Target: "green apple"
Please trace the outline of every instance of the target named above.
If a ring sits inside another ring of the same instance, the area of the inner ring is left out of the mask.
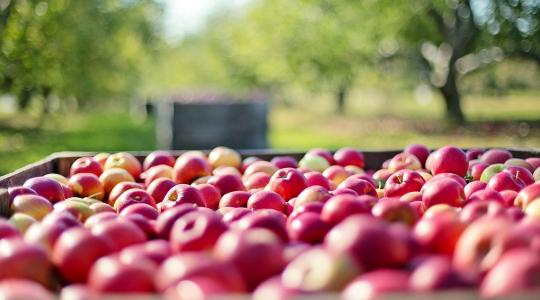
[[[330,166],[327,160],[324,158],[320,156],[316,155],[305,155],[299,162],[299,167],[308,169],[312,171],[315,171],[322,172]]]
[[[503,164],[492,164],[483,171],[481,177],[480,176],[480,181],[485,182],[487,183],[492,177],[498,173],[503,171],[504,170],[506,166]]]

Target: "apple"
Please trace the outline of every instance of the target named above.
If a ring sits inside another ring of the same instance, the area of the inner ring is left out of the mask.
[[[507,190],[500,192],[500,196],[501,195],[503,199],[503,203],[505,207],[511,207],[514,205],[515,199],[518,193],[516,191],[510,190]]]
[[[505,170],[502,172],[507,172],[509,173],[520,180],[527,186],[534,183],[536,181],[535,180],[532,173],[527,169],[523,167],[517,166],[507,166]]]
[[[30,226],[26,232],[24,236],[25,242],[42,247],[46,251],[48,256],[50,256],[55,243],[60,235],[66,230],[71,227],[73,227],[64,223],[60,222],[59,223],[51,224],[35,223]]]
[[[203,184],[199,184],[195,185],[195,189],[196,187],[201,193],[205,201],[206,205],[206,207],[216,210],[218,208],[220,199],[221,199],[221,195],[218,189],[214,186],[210,184],[204,183]]]
[[[489,164],[501,164],[505,163],[508,159],[512,158],[512,156],[511,152],[505,149],[490,149],[481,155],[480,159],[485,162]]]
[[[139,178],[142,171],[142,165],[136,157],[130,153],[126,152],[121,152],[110,155],[107,159],[104,166],[104,170],[114,169],[119,168],[128,171],[131,176],[135,179]]]
[[[515,205],[521,208],[526,209],[529,204],[538,199],[540,199],[540,182],[537,182],[524,188],[520,191],[518,193],[515,198],[514,205]]]
[[[171,229],[173,226],[175,221],[182,216],[190,212],[197,210],[197,205],[190,203],[185,203],[171,208],[161,213],[158,217],[156,221],[155,228],[156,232],[160,238],[168,240],[170,233]]]
[[[479,180],[488,183],[491,178],[495,175],[505,170],[506,166],[505,168],[504,164],[493,164],[489,166],[482,172],[482,174]]]
[[[34,191],[39,195],[49,200],[50,202],[55,203],[64,200],[64,191],[60,183],[52,179],[44,177],[36,177],[28,179],[23,186],[30,189]]]
[[[131,205],[142,203],[146,204],[156,209],[156,205],[155,201],[149,193],[142,189],[138,189],[134,188],[135,189],[130,189],[121,194],[116,200],[114,204],[114,208],[119,214],[125,209]]]
[[[492,217],[504,215],[506,212],[504,207],[501,203],[493,201],[475,201],[465,206],[460,213],[460,217],[463,222],[469,224],[476,220],[486,216]]]
[[[9,204],[10,206],[14,199],[14,198],[18,196],[19,195],[23,195],[28,194],[33,195],[37,195],[37,193],[33,190],[29,188],[20,186],[16,186],[14,187],[10,187],[8,188],[9,200]]]
[[[422,194],[422,200],[425,208],[428,208],[436,204],[447,204],[453,206],[460,207],[464,204],[465,198],[463,188],[458,182],[452,179],[448,178],[443,178],[436,180],[431,180],[425,183],[421,190]]]
[[[252,194],[248,192],[242,191],[234,191],[225,195],[220,199],[219,204],[219,208],[226,207],[246,207],[248,201]]]
[[[67,178],[59,174],[55,173],[51,173],[43,175],[43,177],[52,179],[56,181],[62,185],[66,185],[67,183]]]
[[[262,172],[267,174],[271,177],[278,169],[275,165],[270,162],[261,160],[259,161],[253,162],[250,166],[246,168],[245,172],[242,174],[246,177],[248,177],[256,173]]]
[[[222,166],[231,166],[236,168],[240,168],[241,164],[241,158],[240,154],[236,151],[227,147],[220,146],[211,150],[208,156],[208,160],[213,168],[216,168]]]
[[[536,182],[540,181],[540,167],[536,169],[533,174],[533,177],[535,181]]]
[[[470,176],[472,176],[472,179],[476,181],[481,180],[481,177],[483,173],[490,165],[487,165],[489,164],[483,162],[479,162],[472,165],[470,165],[469,170]]]
[[[97,297],[97,296],[94,291],[90,290],[90,289],[87,285],[83,284],[69,284],[71,285],[64,286],[60,291],[59,299],[63,300],[78,299],[93,299]]]
[[[65,231],[58,239],[54,246],[52,257],[52,261],[58,269],[62,278],[66,281],[71,283],[86,282],[88,274],[94,262],[99,258],[113,252],[113,248],[109,241],[101,237],[93,235],[86,228],[78,227],[74,227]]]
[[[97,199],[102,200],[104,196],[104,188],[98,177],[94,174],[90,173],[77,173],[70,177],[67,184],[69,188],[73,191],[74,195],[82,197],[89,197]]]
[[[106,161],[110,155],[109,153],[99,153],[95,155],[94,155],[93,159],[98,162],[101,166],[103,169]]]
[[[467,199],[474,193],[478,191],[483,190],[487,187],[487,183],[480,181],[473,181],[469,183],[464,187],[464,194],[466,199]]]
[[[394,173],[387,169],[380,169],[373,173],[372,177],[375,181],[378,188],[384,188],[387,181],[390,176]]]
[[[252,212],[252,210],[245,207],[230,207],[230,209],[222,214],[222,219],[225,223],[230,224],[231,224],[239,220]]]
[[[0,298],[5,299],[15,299],[13,300],[22,299],[47,300],[52,300],[56,298],[51,292],[38,283],[30,280],[22,279],[7,279],[0,282]]]
[[[0,242],[0,281],[7,279],[28,279],[40,283],[45,286],[50,286],[50,278],[52,269],[46,251],[40,246],[27,243],[20,239],[2,239]]]
[[[512,175],[511,173],[502,171],[492,176],[488,183],[487,187],[496,191],[511,190],[518,192],[525,187],[525,183],[520,179]]]
[[[316,171],[321,172],[323,171],[330,166],[330,164],[327,159],[321,156],[312,154],[310,155],[306,154],[299,162],[298,164],[300,168],[304,168],[311,171]]]
[[[72,176],[79,173],[91,173],[99,177],[102,174],[103,170],[102,165],[96,160],[92,157],[81,157],[74,161],[70,168],[70,176]]]
[[[214,185],[220,192],[222,196],[230,192],[237,191],[245,191],[246,189],[244,185],[240,176],[232,174],[225,174],[223,175],[219,175],[213,176],[209,178],[208,183]]]
[[[525,161],[531,165],[533,169],[538,169],[540,166],[540,157],[530,157],[525,159]]]
[[[412,154],[416,156],[420,162],[422,166],[426,164],[425,163],[427,159],[430,154],[430,150],[425,145],[419,144],[411,144],[406,147],[405,148],[403,152]]]
[[[421,163],[415,155],[408,153],[403,152],[394,156],[390,161],[388,165],[388,170],[392,172],[394,172],[405,169],[416,170],[421,169],[422,165]]]
[[[348,147],[344,147],[336,151],[333,156],[336,164],[346,167],[345,166],[351,165],[356,166],[363,169],[365,166],[364,156],[362,152],[356,149]]]
[[[368,195],[376,197],[378,196],[375,186],[370,182],[367,180],[350,177],[349,177],[339,185],[338,186],[337,188],[347,188],[353,190],[359,195]]]
[[[165,196],[162,202],[160,202],[158,207],[163,211],[172,207],[186,203],[192,203],[198,206],[202,207],[206,206],[202,193],[194,187],[186,184],[178,184],[169,190]]]
[[[409,274],[407,271],[390,269],[381,269],[362,274],[349,283],[343,291],[340,297],[345,300],[360,299],[373,299],[382,297],[386,294],[405,293],[409,291]]]
[[[0,240],[10,238],[17,238],[21,236],[21,235],[16,227],[11,223],[7,220],[1,217],[0,218]]]
[[[118,251],[128,246],[140,243],[144,243],[147,239],[145,233],[136,225],[130,221],[122,219],[109,219],[111,220],[106,220],[91,227],[91,233],[95,236],[108,241],[114,251]]]
[[[352,175],[352,173],[346,170],[343,166],[335,165],[331,165],[331,166],[324,170],[322,174],[330,181],[337,185],[338,185],[342,182],[348,177]]]
[[[17,213],[21,213],[26,214],[32,217],[36,220],[40,220],[53,210],[53,205],[45,198],[38,195],[18,195],[13,201],[10,207],[11,214]]]
[[[426,212],[423,217],[416,224],[413,230],[413,235],[416,241],[418,241],[421,246],[432,252],[451,256],[462,233],[466,227],[464,223],[460,220],[458,216],[450,213],[440,213],[429,217]]]
[[[329,191],[323,187],[316,185],[315,186],[311,186],[304,189],[297,197],[294,204],[294,208],[296,209],[308,203],[315,202],[320,202],[324,203],[333,196]]]
[[[384,197],[399,197],[407,193],[411,192],[420,191],[425,182],[421,175],[415,171],[407,170],[399,170],[388,178],[384,187]]]
[[[122,216],[118,219],[129,221],[136,225],[145,235],[148,240],[149,240],[153,239],[157,237],[157,234],[155,228],[155,220],[151,220],[147,218],[140,214],[128,214],[124,216]]]
[[[164,292],[164,298],[167,299],[188,300],[195,299],[211,299],[220,298],[221,295],[225,297],[232,292],[224,283],[207,277],[198,277],[194,276],[180,281],[174,286]]]
[[[278,169],[287,168],[297,168],[298,166],[297,160],[293,157],[289,156],[274,156],[276,157],[272,158],[270,162],[275,165]]]
[[[303,205],[298,208],[293,210],[289,216],[287,218],[287,226],[289,226],[292,221],[297,217],[304,213],[308,212],[312,212],[320,215],[325,204],[322,202],[310,202],[304,205]]]
[[[478,276],[492,268],[499,259],[502,254],[502,250],[497,245],[497,240],[504,237],[514,225],[513,221],[503,216],[500,217],[482,218],[469,225],[462,234],[456,245],[453,262],[454,266],[460,271]]]
[[[329,165],[333,165],[336,163],[331,152],[326,149],[318,148],[311,148],[306,154],[306,156],[310,156],[314,155],[319,156],[323,158],[327,161]]]
[[[265,189],[269,191],[275,192],[281,195],[283,199],[287,201],[299,195],[307,186],[307,181],[303,174],[297,170],[292,168],[283,168],[274,173]]]
[[[271,231],[264,229],[256,228],[258,229],[250,229],[242,232],[236,231],[227,231],[219,238],[216,244],[214,253],[218,260],[230,263],[236,267],[243,277],[249,289],[252,290],[263,281],[281,272],[285,265],[283,257],[284,246],[280,238]]]
[[[278,194],[274,192],[268,191],[259,191],[252,194],[249,198],[247,202],[247,208],[255,210],[258,209],[272,209],[276,210],[280,212],[284,212],[285,202],[282,197]]]
[[[407,202],[409,203],[418,201],[421,202],[422,200],[422,193],[418,191],[414,191],[416,192],[410,192],[403,195],[398,199],[401,201]]]
[[[535,218],[540,219],[540,202],[539,200],[535,200],[528,205],[525,210],[525,213],[527,216]]]
[[[114,206],[117,199],[125,192],[131,189],[144,189],[143,185],[139,183],[128,181],[124,182],[121,182],[115,185],[113,189],[110,192],[108,196],[108,203],[112,206]]]
[[[105,192],[108,196],[115,186],[120,183],[128,181],[129,182],[135,182],[133,176],[127,171],[123,169],[119,168],[113,168],[111,169],[106,169],[99,178],[103,186]]]
[[[326,222],[333,225],[337,224],[344,220],[348,217],[355,214],[369,214],[371,210],[371,206],[365,201],[362,201],[360,197],[349,195],[338,195],[329,199],[324,205],[321,214],[321,218]]]
[[[142,173],[141,172],[140,178],[145,181],[144,182],[144,186],[147,187],[155,180],[159,178],[165,178],[172,179],[173,177],[173,168],[167,165],[156,165],[158,166],[154,166],[147,170]]]
[[[233,228],[239,231],[246,231],[251,229],[258,228],[266,229],[271,231],[275,234],[282,240],[287,243],[288,239],[288,234],[286,228],[287,217],[282,213],[269,209],[262,209],[253,212],[244,216],[233,224]]]
[[[330,229],[330,225],[322,220],[320,214],[312,212],[307,212],[297,216],[287,227],[288,234],[291,240],[296,241],[300,241],[311,244],[317,244],[322,242],[327,233]]]
[[[468,166],[467,160],[465,154],[461,149],[451,146],[446,146],[441,148],[430,154],[425,166],[430,170],[433,175],[436,175],[442,173],[453,173],[461,177],[463,177],[467,174]]]
[[[105,222],[105,221],[118,218],[118,214],[115,212],[105,212],[101,213],[95,214],[91,216],[84,222],[84,226],[88,228],[91,228],[98,224]]]
[[[348,178],[346,179],[349,180],[360,179],[368,181],[370,183],[375,187],[376,187],[376,183],[374,179],[373,179],[371,175],[364,173],[360,173],[362,174],[354,174],[352,175]]]
[[[340,291],[344,287],[356,276],[360,273],[360,269],[355,267],[355,260],[349,255],[336,255],[331,253],[320,247],[314,247],[301,254],[288,265],[283,272],[281,278],[283,285],[289,288],[310,292]]]
[[[174,224],[170,236],[171,245],[173,250],[177,252],[196,251],[202,251],[211,250],[218,239],[229,227],[214,213],[209,214],[197,211],[193,211],[182,216]]]
[[[228,174],[235,175],[241,177],[242,174],[241,173],[237,168],[229,166],[221,166],[216,168],[212,171],[212,175],[224,175]]]
[[[437,204],[425,209],[425,213],[424,217],[429,218],[443,214],[447,214],[456,217],[458,216],[458,210],[456,207],[448,205],[449,204]]]
[[[482,282],[480,288],[480,295],[487,298],[500,297],[506,297],[512,294],[516,294],[532,290],[537,290],[540,286],[537,279],[540,275],[540,258],[537,252],[524,248],[518,248],[505,253],[492,269],[487,273]]]
[[[175,182],[188,184],[192,182],[197,178],[211,175],[212,171],[212,168],[210,164],[205,158],[197,156],[189,155],[182,155],[177,159],[175,165],[174,163],[173,179]]]
[[[174,286],[180,281],[191,278],[208,278],[224,284],[231,293],[244,293],[248,290],[242,276],[238,269],[233,263],[219,260],[207,252],[188,252],[173,255],[166,259],[161,265],[157,272],[155,279],[155,283],[158,291],[164,291]],[[234,245],[223,245],[226,247],[235,246]],[[251,256],[256,256],[255,254],[251,253]]]
[[[90,208],[90,203],[84,202],[84,200],[75,198],[71,198],[64,201],[56,203],[54,206],[54,211],[59,212],[67,212],[73,215],[77,219],[82,222],[83,222],[88,218],[94,214],[96,214],[94,210]]]
[[[240,169],[240,171],[243,175],[245,173],[246,169],[254,163],[258,161],[263,161],[261,158],[253,156],[250,156],[243,159],[242,162]]]
[[[271,178],[271,176],[266,173],[260,172],[253,174],[243,180],[243,182],[247,190],[263,189],[269,182]]]
[[[370,216],[360,215],[352,215],[333,227],[327,234],[324,241],[324,247],[331,253],[335,255],[352,255],[358,266],[364,268],[365,271],[379,268],[392,267],[403,265],[409,256],[409,249],[405,242],[399,239],[396,239],[389,229],[387,223]]]
[[[67,212],[59,212],[53,211],[47,215],[42,219],[41,224],[46,225],[54,224],[57,225],[64,225],[68,227],[78,226],[82,225],[80,221],[76,219],[73,215]]]
[[[10,216],[9,221],[17,230],[20,234],[24,235],[27,230],[32,224],[37,222],[38,221],[29,215],[22,213],[15,213]]]
[[[157,239],[141,244],[136,244],[125,248],[119,252],[119,259],[123,262],[131,264],[137,262],[142,259],[153,262],[157,266],[161,265],[163,261],[170,257],[173,253],[170,243],[167,240]]]
[[[466,151],[466,155],[467,161],[471,161],[479,158],[485,151],[483,148],[471,148]]]
[[[506,166],[509,167],[513,166],[520,167],[527,169],[528,171],[532,173],[535,169],[534,170],[533,166],[523,159],[517,158],[511,158],[504,162],[505,167]]]
[[[407,202],[401,201],[396,198],[387,198],[385,199],[380,199],[378,203],[374,205],[371,211],[373,216],[388,222],[400,222],[410,226],[414,225],[418,219],[417,213]]]
[[[486,189],[478,191],[472,194],[467,200],[467,204],[474,202],[482,202],[486,201],[495,202],[502,204],[504,204],[504,200],[500,193],[492,189],[488,188],[486,188]]]
[[[158,150],[159,151],[154,151],[147,155],[144,160],[143,163],[143,170],[148,170],[153,167],[155,166],[162,165],[170,166],[170,167],[174,166],[175,162],[173,155],[166,151]]]
[[[299,296],[309,295],[308,292],[295,289],[285,286],[280,276],[275,276],[268,279],[257,286],[256,290],[252,293],[253,300],[281,299],[295,299]]]
[[[418,292],[432,292],[437,290],[450,289],[463,289],[471,287],[473,284],[457,271],[453,266],[450,258],[442,255],[434,255],[423,259],[417,267],[415,268],[410,277],[409,285],[412,290]]]
[[[120,293],[127,294],[148,294],[155,291],[153,280],[153,274],[155,271],[155,265],[151,264],[144,260],[140,260],[135,263],[126,263],[121,261],[117,255],[110,255],[98,259],[92,267],[88,276],[88,286],[94,291],[98,293],[116,294]]]
[[[332,184],[335,189],[336,185],[332,182],[331,184],[330,182],[327,178],[322,175],[322,173],[315,171],[311,171],[313,172],[308,172],[304,174],[305,178],[306,178],[307,186],[320,186],[328,190],[334,189],[332,187]]]
[[[156,203],[156,204],[162,202],[166,195],[169,190],[176,186],[176,183],[170,179],[166,178],[158,178],[148,185],[148,186],[146,190],[152,197]]]
[[[430,179],[430,181],[434,181],[439,179],[446,178],[454,180],[458,183],[464,188],[465,187],[467,183],[465,179],[464,178],[452,173],[441,173],[434,176]]]
[[[358,193],[351,189],[347,188],[338,188],[330,192],[331,194],[335,196],[345,194],[347,194],[355,196],[359,196]]]

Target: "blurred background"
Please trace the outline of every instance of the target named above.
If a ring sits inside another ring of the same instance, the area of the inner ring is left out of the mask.
[[[333,149],[343,146],[353,146],[365,149],[399,148],[413,142],[435,147],[450,144],[466,147],[475,146],[540,147],[540,0],[141,0],[0,0],[0,175],[57,151],[76,150],[98,151],[147,150],[165,147],[179,148],[173,137],[196,136],[201,128],[197,113],[188,113],[181,104],[264,103],[263,110],[238,110],[230,113],[221,108],[204,123],[236,124],[229,134],[241,140],[245,127],[259,119],[263,142],[252,146],[302,150],[317,146]],[[207,144],[225,143],[214,138]]]

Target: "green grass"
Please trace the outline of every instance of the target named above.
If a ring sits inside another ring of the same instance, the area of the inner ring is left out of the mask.
[[[346,115],[340,116],[333,114],[333,101],[324,97],[310,98],[305,96],[291,107],[276,104],[271,108],[269,141],[272,148],[302,150],[314,147],[338,148],[344,146],[353,146],[365,149],[399,148],[413,142],[423,143],[433,147],[452,144],[464,147],[477,146],[496,146],[536,148],[540,147],[540,97],[534,92],[512,94],[501,98],[473,96],[464,99],[464,110],[470,122],[464,126],[450,128],[442,121],[443,111],[439,98],[425,104],[418,104],[411,93],[389,92],[379,93],[356,92],[351,95]],[[35,120],[22,115],[0,116],[0,175],[8,172],[58,151],[100,151],[111,152],[123,150],[155,150],[154,121],[149,119],[140,124],[134,123],[128,113],[109,110],[105,113],[97,111],[67,115],[56,115],[46,119],[40,128],[36,130]]]

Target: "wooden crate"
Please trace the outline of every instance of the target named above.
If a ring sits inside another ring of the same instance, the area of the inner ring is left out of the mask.
[[[27,179],[49,173],[57,173],[67,176],[71,165],[78,158],[97,154],[92,152],[57,152],[39,161],[19,169],[11,173],[0,177],[0,216],[9,217],[9,197],[7,191],[7,187],[22,185]],[[466,290],[453,290],[449,291],[445,291],[434,294],[397,294],[385,296],[384,299],[395,299],[414,300],[433,299],[442,300],[459,299],[463,300],[478,299],[479,295],[475,292]],[[384,161],[392,157],[402,150],[385,150],[383,151],[363,151],[366,163],[366,169],[376,169],[380,167]],[[239,151],[243,157],[254,156],[267,160],[280,155],[288,155],[300,160],[305,152],[297,151],[281,151],[266,149],[261,150],[241,150]],[[540,149],[509,149],[515,158],[540,157]],[[297,300],[336,300],[340,299],[339,294],[322,294],[294,298]],[[540,294],[533,292],[502,298],[503,299],[518,299],[533,300],[540,299]],[[221,296],[215,299],[245,300],[252,299],[249,295],[234,295],[230,296]],[[153,295],[128,297],[130,299],[161,299]],[[132,152],[141,162],[149,152]],[[102,299],[126,299],[122,296],[107,296]],[[176,157],[185,151],[170,151]]]

